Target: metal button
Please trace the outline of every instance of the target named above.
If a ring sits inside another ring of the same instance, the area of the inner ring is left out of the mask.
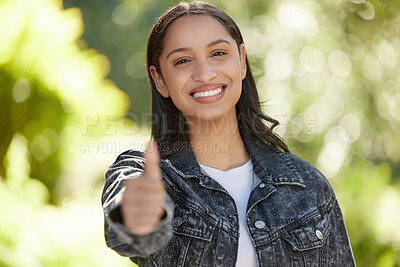
[[[181,225],[183,221],[181,217],[175,217],[172,222],[174,226],[177,226]]]
[[[265,227],[265,222],[261,221],[256,221],[255,223],[255,227],[259,229],[261,229]]]
[[[260,188],[264,188],[265,186],[264,182],[263,184],[262,182],[259,186]]]
[[[320,230],[316,230],[315,235],[316,233],[317,238],[321,240],[322,238],[323,240],[323,235],[321,231]]]

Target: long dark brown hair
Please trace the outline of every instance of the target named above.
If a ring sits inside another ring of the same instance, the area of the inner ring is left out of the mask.
[[[149,67],[154,65],[158,73],[161,74],[161,69],[159,63],[159,58],[162,52],[164,39],[169,26],[179,17],[193,15],[207,15],[216,19],[223,25],[239,47],[243,43],[243,39],[239,29],[235,22],[225,13],[219,9],[207,3],[201,2],[192,2],[190,3],[182,2],[168,10],[160,17],[153,26],[148,40],[147,49],[147,64],[148,76],[151,84],[152,102],[152,136],[156,141],[160,149],[161,157],[164,157],[175,152],[189,141],[188,134],[188,127],[182,114],[175,106],[170,97],[164,98],[158,91],[150,73]],[[255,82],[246,56],[247,73],[242,82],[242,92],[236,107],[239,129],[248,131],[252,134],[274,147],[288,152],[288,148],[284,142],[278,135],[273,132],[273,128],[280,123],[266,115],[261,111],[261,107]],[[265,121],[270,124],[270,128],[263,122]]]

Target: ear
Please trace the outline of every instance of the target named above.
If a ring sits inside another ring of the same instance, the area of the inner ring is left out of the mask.
[[[241,75],[242,80],[246,77],[247,69],[246,58],[245,47],[243,43],[239,46],[240,55],[241,71]]]
[[[162,76],[157,71],[155,66],[153,65],[152,64],[149,68],[150,73],[155,83],[157,91],[165,98],[168,98],[169,96],[169,92],[166,86]]]

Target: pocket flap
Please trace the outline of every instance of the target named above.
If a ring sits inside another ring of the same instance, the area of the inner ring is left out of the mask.
[[[215,225],[210,222],[203,217],[196,211],[192,209],[184,208],[183,210],[181,206],[179,209],[175,208],[174,217],[172,221],[173,229],[172,229],[174,233],[193,237],[209,241],[211,240],[215,229]]]
[[[283,234],[283,238],[289,243],[294,250],[301,251],[322,247],[324,244],[331,230],[331,225],[330,225],[328,216],[323,216],[319,214],[299,225],[295,228],[288,231]]]

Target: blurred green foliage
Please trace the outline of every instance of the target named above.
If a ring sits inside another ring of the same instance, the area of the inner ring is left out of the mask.
[[[94,50],[78,48],[77,42],[83,31],[80,9],[64,10],[61,1],[43,0],[0,1],[0,103],[1,107],[0,132],[0,266],[109,266],[114,262],[104,245],[101,226],[102,222],[101,208],[98,204],[99,188],[92,188],[83,195],[84,186],[88,184],[88,177],[77,176],[75,186],[63,186],[75,179],[70,175],[71,161],[80,153],[78,144],[101,133],[101,123],[88,123],[88,118],[93,118],[98,121],[107,116],[121,117],[127,110],[129,101],[125,94],[110,81],[105,79],[109,68],[108,59]],[[80,192],[82,197],[78,198],[76,192]]]
[[[145,48],[148,34],[157,17],[177,1],[159,0],[80,1],[66,0],[0,0],[0,181],[0,266],[133,266],[129,262],[105,247],[102,230],[102,212],[99,203],[104,170],[120,152],[131,147],[141,148],[148,136],[148,118],[150,95],[145,68]],[[243,33],[248,56],[267,113],[282,122],[277,131],[288,143],[292,152],[316,165],[330,179],[341,205],[358,266],[400,266],[400,108],[400,2],[396,0],[339,0],[333,1],[215,0],[210,2],[224,10],[237,22]]]

